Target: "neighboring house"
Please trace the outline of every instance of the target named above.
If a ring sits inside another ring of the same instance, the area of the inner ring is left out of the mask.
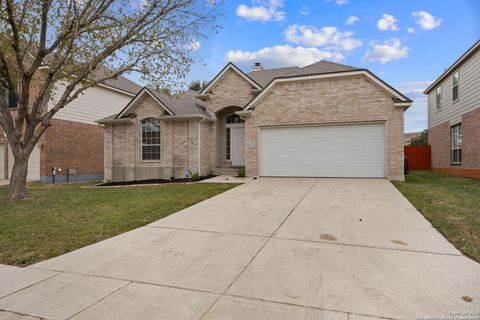
[[[65,182],[68,174],[68,181],[76,181],[96,179],[103,179],[104,163],[103,129],[94,120],[120,111],[135,95],[142,88],[123,76],[88,89],[76,99],[62,109],[53,117],[51,126],[44,133],[29,159],[28,180],[47,182],[53,182],[52,167],[62,168],[56,177],[56,182]],[[0,126],[0,180],[9,178],[13,165],[13,156],[2,128]],[[52,108],[56,99],[62,94],[63,86],[59,85],[55,90],[54,97],[44,108]],[[9,104],[12,113],[16,112],[16,99],[9,94]]]
[[[295,67],[264,70],[258,62],[250,73],[246,74],[229,62],[199,94],[189,91],[177,97],[168,97],[145,87],[119,114],[98,121],[105,125],[105,178],[114,181],[152,179],[168,179],[172,177],[182,177],[189,172],[197,172],[204,176],[212,170],[216,173],[233,173],[237,167],[245,167],[248,176],[348,177],[374,177],[404,180],[403,131],[404,110],[411,105],[411,101],[367,70],[325,61],[321,61],[302,68]]]
[[[423,92],[428,95],[428,139],[431,146],[432,164],[432,169],[441,172],[480,179],[480,39],[469,49],[435,81]]]
[[[421,132],[415,132],[411,133],[405,133],[404,136],[404,145],[409,146],[411,142],[412,139],[417,138],[421,135]]]

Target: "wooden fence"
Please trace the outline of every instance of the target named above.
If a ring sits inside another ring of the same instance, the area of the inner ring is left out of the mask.
[[[418,146],[404,146],[404,151],[405,157],[408,161],[409,170],[431,170],[431,145],[420,145]]]

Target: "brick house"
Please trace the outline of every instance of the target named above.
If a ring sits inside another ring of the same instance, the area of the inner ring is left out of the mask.
[[[404,111],[412,104],[410,100],[367,70],[325,61],[321,61],[302,68],[295,67],[264,70],[258,62],[248,75],[229,62],[201,92],[185,92],[176,97],[168,97],[145,87],[120,113],[98,121],[105,126],[105,178],[115,181],[151,179],[167,179],[171,177],[182,177],[188,172],[197,172],[204,176],[211,170],[217,173],[232,173],[236,167],[245,167],[248,176],[359,177],[373,177],[403,180],[403,145],[404,141],[403,126]]]
[[[96,179],[103,179],[104,150],[103,129],[94,121],[100,118],[121,110],[135,95],[142,88],[135,83],[122,76],[116,79],[109,80],[88,89],[75,100],[62,109],[53,117],[51,126],[45,132],[30,156],[27,179],[35,181],[52,182],[52,167],[63,169],[56,177],[56,182],[63,182],[67,180],[67,172],[69,181],[78,181]],[[6,137],[2,127],[0,127],[0,180],[9,178],[13,165],[13,156]],[[64,88],[60,85],[55,89],[53,99],[43,108],[51,108],[55,103],[55,98],[60,96]],[[9,94],[8,103],[12,113],[16,113],[16,98]]]
[[[480,39],[469,49],[423,92],[428,95],[428,135],[432,158],[432,170],[452,174],[480,179]]]

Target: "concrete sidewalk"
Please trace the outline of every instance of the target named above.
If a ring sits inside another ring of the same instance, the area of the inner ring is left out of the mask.
[[[246,319],[252,320],[323,319],[362,320],[374,318],[410,319],[423,316],[445,316],[452,312],[480,311],[480,264],[465,257],[440,235],[387,180],[271,178],[252,181],[149,225],[53,259],[22,269],[4,266],[0,269],[0,319],[31,319],[35,317],[50,319]]]

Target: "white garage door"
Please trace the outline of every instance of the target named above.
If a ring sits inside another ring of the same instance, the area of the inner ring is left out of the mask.
[[[384,177],[384,139],[384,124],[360,124],[354,125],[318,126],[266,128],[261,128],[261,176],[267,176],[329,177]]]

